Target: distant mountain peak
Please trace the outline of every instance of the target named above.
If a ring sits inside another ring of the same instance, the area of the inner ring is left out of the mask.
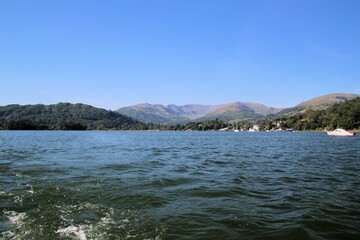
[[[276,113],[283,109],[279,109],[267,106],[258,103],[242,102],[234,102],[230,103],[215,105],[187,104],[179,106],[174,104],[170,104],[166,106],[159,104],[154,104],[144,103],[118,109],[117,112],[134,118],[140,121],[164,124],[184,123],[186,122],[207,119],[213,119],[217,118],[221,120],[228,120],[241,118],[245,116],[247,117],[245,118]]]

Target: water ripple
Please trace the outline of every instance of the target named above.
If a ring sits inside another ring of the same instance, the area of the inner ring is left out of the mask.
[[[6,239],[213,239],[360,239],[360,177],[360,138],[329,138],[325,133],[264,133],[174,132],[42,132],[0,131],[0,224],[0,238]]]

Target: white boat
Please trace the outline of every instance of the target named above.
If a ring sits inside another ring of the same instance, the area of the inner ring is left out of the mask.
[[[351,131],[347,131],[343,129],[338,128],[340,129],[336,129],[333,131],[327,131],[327,134],[330,136],[352,136],[356,135],[356,133]]]

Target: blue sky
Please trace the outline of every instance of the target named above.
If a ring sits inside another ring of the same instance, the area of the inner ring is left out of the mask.
[[[75,103],[79,102],[114,110],[120,107],[144,102],[164,104],[218,104],[236,101],[257,102],[276,107],[289,107],[316,96],[337,92],[360,93],[360,0],[256,0],[252,1],[232,0],[84,0],[31,0],[1,0],[0,8],[0,105],[69,102]]]

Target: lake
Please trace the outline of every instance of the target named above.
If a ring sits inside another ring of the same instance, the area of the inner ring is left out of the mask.
[[[360,137],[328,137],[325,132],[311,133],[298,132],[290,133],[179,132],[113,131],[0,131],[0,239],[209,239],[360,239]]]

